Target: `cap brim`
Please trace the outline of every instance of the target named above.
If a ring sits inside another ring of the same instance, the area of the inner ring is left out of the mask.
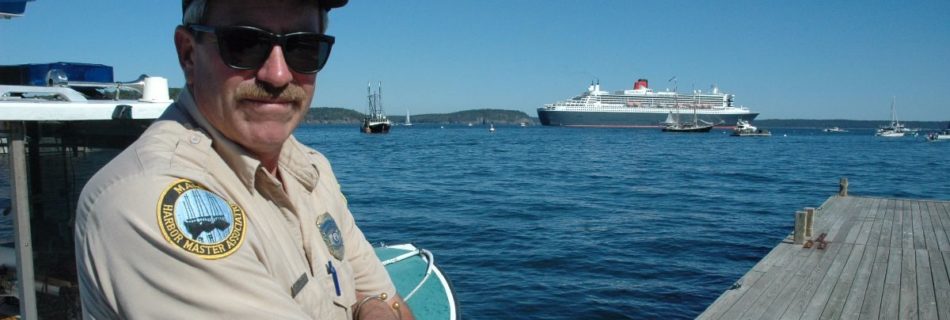
[[[330,9],[342,7],[348,3],[348,0],[316,0],[321,8],[325,8],[328,12]],[[192,0],[182,0],[182,10],[183,14]]]

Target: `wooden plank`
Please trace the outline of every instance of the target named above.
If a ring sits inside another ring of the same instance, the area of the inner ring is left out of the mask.
[[[737,281],[737,283],[743,284],[735,289],[728,290],[718,298],[701,314],[696,319],[707,319],[711,320],[716,319],[721,319],[723,314],[727,312],[734,304],[739,299],[752,288],[752,285],[765,273],[751,270]]]
[[[757,300],[738,318],[749,319],[763,319],[767,309],[772,306],[778,304],[783,302],[778,300],[778,296],[789,286],[791,281],[800,270],[810,270],[813,265],[808,265],[808,262],[817,262],[817,259],[809,259],[810,256],[819,256],[814,248],[807,249],[796,246],[790,251],[797,251],[782,269],[771,272],[777,276],[773,282],[763,291],[756,294]]]
[[[848,244],[858,244],[863,235],[864,241],[866,243],[867,234],[869,234],[871,225],[866,216],[867,209],[870,199],[859,199],[856,207],[852,208],[848,213],[849,217],[849,223],[854,225],[854,229],[850,231],[845,240]]]
[[[939,319],[950,319],[950,279],[950,250],[944,250],[939,245],[939,235],[938,238],[938,246],[942,250],[930,251],[932,273],[934,274],[935,298],[937,302],[937,308]],[[932,202],[928,204],[932,209],[933,216],[939,217],[933,221],[941,221],[937,234],[941,233],[946,234],[949,227],[950,223],[944,223],[945,218],[950,217],[950,206],[946,203],[940,203]]]
[[[776,264],[786,252],[781,245],[786,242],[783,240],[757,263],[753,266],[751,270],[736,281],[738,288],[728,290],[717,298],[698,318],[709,319],[719,319],[724,314],[729,311],[736,302],[744,296],[746,292],[750,291],[758,280]]]
[[[900,247],[894,248],[892,245],[889,249],[888,263],[886,271],[883,294],[881,302],[881,306],[879,316],[880,319],[898,319],[900,312],[900,300],[902,255]]]
[[[943,251],[950,251],[950,211],[950,204],[933,202],[934,208],[934,216],[938,217],[933,221],[940,221],[941,229],[947,237],[943,240],[949,244],[940,248]],[[940,241],[938,238],[938,244]]]
[[[935,229],[932,219],[932,214],[930,206],[929,207],[930,202],[919,202],[920,210],[920,218],[925,245],[926,249],[929,251],[939,251],[939,247],[937,243]]]
[[[875,267],[877,259],[880,258],[877,254],[883,220],[881,210],[881,199],[875,199],[871,208],[868,214],[873,220],[873,225],[865,250],[863,258],[859,267],[851,289],[841,314],[841,318],[850,319],[856,319],[860,318],[865,299],[868,297],[869,288],[872,284],[871,277]],[[883,285],[883,277],[878,277],[873,284],[877,293],[870,298],[877,298],[878,300],[871,300],[874,305],[878,306],[880,302],[879,297],[880,289]]]
[[[879,220],[876,209],[876,199],[867,199],[866,204],[857,215],[859,215],[859,219],[863,221],[863,226],[861,231],[855,241],[855,244],[867,245],[875,222]]]
[[[891,246],[892,232],[894,221],[893,200],[884,200],[881,205],[882,214],[882,225],[881,234],[878,243],[879,246]]]
[[[734,303],[740,299],[747,291],[751,290],[754,285],[762,275],[766,273],[776,261],[778,256],[782,255],[782,250],[778,250],[782,243],[781,241],[778,246],[772,250],[748,272],[737,280],[736,284],[740,284],[738,288],[728,290],[713,302],[699,317],[706,319],[718,319],[731,308]]]
[[[817,319],[820,315],[827,304],[831,295],[832,291],[838,280],[853,250],[854,245],[846,243],[837,243],[841,248],[821,282],[813,293],[802,315],[802,319]]]
[[[935,300],[937,301],[937,305],[938,319],[950,319],[950,307],[947,305],[950,304],[950,290],[945,290],[935,289]]]
[[[913,219],[913,224],[912,234],[914,249],[926,249],[926,245],[924,232],[923,228],[922,217],[919,205],[920,201],[914,201],[909,203],[911,212]]]
[[[858,269],[861,265],[865,251],[865,245],[854,245],[850,255],[836,282],[830,292],[828,299],[820,313],[820,319],[836,319],[840,318],[849,295],[851,292]]]
[[[906,200],[900,200],[899,203],[900,205],[898,209],[901,215],[902,219],[902,241],[901,245],[904,250],[914,250],[913,227],[913,217],[910,211],[909,206]]]
[[[813,248],[809,253],[800,267],[794,271],[794,275],[787,281],[787,283],[767,307],[761,315],[761,319],[777,319],[781,317],[792,302],[796,294],[801,291],[806,283],[809,276],[815,270],[815,266],[819,265],[821,258],[828,254],[825,250],[817,250]]]
[[[873,264],[867,287],[858,319],[878,319],[881,309],[885,286],[885,276],[887,272],[888,260],[891,248],[885,245],[877,247]]]
[[[836,258],[841,246],[837,244],[830,244],[827,250],[817,250],[819,262],[815,264],[811,270],[807,270],[801,279],[789,285],[781,296],[787,297],[788,302],[782,302],[787,305],[780,319],[799,319],[804,311],[817,288],[821,283]],[[816,221],[816,234],[824,232],[831,234],[838,233],[845,221],[843,212],[850,206],[854,204],[851,197],[833,197],[835,201],[827,201],[822,207],[822,213],[820,217],[822,224],[818,225],[819,221]],[[775,309],[782,308],[776,305]]]
[[[920,319],[937,319],[937,308],[933,280],[931,271],[929,255],[927,249],[915,249],[917,283],[917,306]]]
[[[772,268],[768,272],[763,274],[752,286],[749,291],[744,294],[722,315],[722,319],[739,319],[741,315],[754,306],[759,297],[771,286],[776,285],[776,281],[780,276],[784,267],[792,258],[798,250],[792,250],[801,246],[799,245],[782,243],[772,251],[779,251]]]
[[[869,216],[872,221],[872,226],[867,241],[860,244],[865,244],[871,246],[878,246],[880,241],[882,229],[883,229],[884,213],[881,207],[883,200],[881,199],[875,199],[873,207],[870,210]]]
[[[940,204],[933,202],[928,202],[928,207],[931,215],[931,219],[934,229],[936,240],[939,250],[944,251],[950,251],[950,240],[947,235],[947,230],[950,225],[950,221],[946,221],[941,211],[942,207]]]
[[[892,226],[892,230],[890,244],[891,242],[891,248],[901,249],[902,248],[903,219],[902,212],[900,209],[900,200],[894,200],[892,205],[893,209],[892,213],[893,215]]]
[[[919,309],[917,305],[918,298],[917,291],[917,272],[916,265],[915,250],[904,248],[902,251],[901,263],[900,288],[899,319],[917,319],[919,314]]]
[[[857,236],[857,233],[860,229],[860,225],[856,225],[853,220],[853,213],[856,209],[859,200],[853,199],[854,203],[846,209],[838,211],[838,212],[847,223],[843,224],[838,232],[834,233],[828,233],[831,242],[838,243],[846,243],[853,244]]]
[[[810,301],[830,269],[839,253],[844,246],[840,245],[833,245],[828,248],[830,249],[822,251],[819,263],[811,270],[804,282],[798,284],[799,288],[789,303],[787,308],[779,319],[800,319],[807,307]]]

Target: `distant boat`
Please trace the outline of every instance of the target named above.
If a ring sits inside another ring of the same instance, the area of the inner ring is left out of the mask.
[[[525,127],[527,126],[526,122],[521,122],[520,125],[520,127]]]
[[[387,118],[383,112],[381,97],[381,83],[378,84],[377,92],[372,92],[371,88],[371,84],[368,84],[368,116],[364,120],[361,129],[362,132],[367,133],[389,133],[391,126],[391,122]]]
[[[694,133],[710,132],[714,125],[704,122],[701,124],[697,117],[694,108],[693,121],[691,122],[680,122],[678,113],[674,116],[673,112],[669,112],[665,125],[662,129],[663,132],[685,132]]]
[[[824,132],[831,133],[845,133],[849,131],[836,126],[835,127],[822,129]]]
[[[891,122],[889,125],[883,126],[876,131],[876,136],[883,137],[904,137],[907,131],[902,124],[900,124],[897,118],[895,103],[896,98],[892,98],[891,109]]]
[[[737,123],[736,127],[731,135],[743,137],[743,136],[752,137],[756,137],[771,136],[771,133],[769,131],[760,129],[752,125],[747,121],[740,119]]]
[[[928,141],[950,141],[950,124],[949,122],[947,128],[941,131],[933,132],[927,135],[926,137]]]
[[[489,132],[492,133],[494,133],[496,131],[494,125],[493,127],[493,123],[491,124],[490,125]]]
[[[412,126],[413,124],[411,123],[409,110],[407,108],[407,112],[405,121],[403,125],[406,126]]]

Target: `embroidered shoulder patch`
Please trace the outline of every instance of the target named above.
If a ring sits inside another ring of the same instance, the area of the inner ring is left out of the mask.
[[[343,260],[344,256],[344,244],[342,235],[335,221],[329,213],[324,213],[317,219],[317,226],[321,234],[322,238],[330,253],[338,260]]]
[[[171,244],[206,259],[220,259],[233,253],[244,243],[246,228],[246,217],[242,208],[235,204],[229,202],[199,185],[187,179],[180,179],[172,184],[161,194],[157,210],[157,215],[159,227],[165,239]]]

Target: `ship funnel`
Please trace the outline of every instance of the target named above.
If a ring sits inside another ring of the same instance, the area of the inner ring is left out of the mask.
[[[635,84],[634,86],[634,90],[643,89],[647,89],[648,87],[648,80],[644,79],[638,79]]]

